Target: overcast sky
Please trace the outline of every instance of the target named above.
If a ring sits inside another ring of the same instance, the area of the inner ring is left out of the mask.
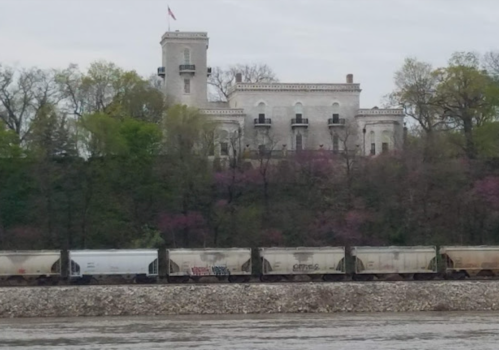
[[[160,37],[167,29],[167,3],[178,20],[171,20],[171,29],[185,31],[207,31],[210,37],[209,66],[224,66],[236,63],[267,63],[274,69],[282,82],[296,82],[325,83],[344,82],[346,73],[354,73],[354,81],[362,83],[361,108],[380,104],[381,97],[392,89],[393,74],[407,56],[413,56],[443,66],[453,51],[484,51],[499,50],[499,0],[168,0],[0,0],[0,63],[11,65],[49,67],[65,67],[70,63],[76,63],[83,67],[96,60],[108,60],[128,69],[134,69],[146,76],[155,71],[161,61]]]

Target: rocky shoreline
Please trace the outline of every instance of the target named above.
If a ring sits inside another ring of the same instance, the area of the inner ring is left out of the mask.
[[[386,282],[364,283],[346,282],[338,283],[250,284],[162,285],[146,286],[131,285],[125,286],[106,286],[22,287],[0,288],[0,318],[19,317],[50,317],[180,315],[197,314],[251,314],[274,313],[324,313],[347,312],[404,312],[427,311],[486,311],[499,310],[499,281],[435,281],[433,282]]]

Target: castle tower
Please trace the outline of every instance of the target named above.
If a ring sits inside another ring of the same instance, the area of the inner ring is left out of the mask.
[[[206,32],[176,32],[167,32],[163,35],[161,40],[162,52],[162,67],[158,67],[158,75],[164,79],[164,90],[167,97],[174,103],[179,103],[194,107],[202,108],[208,103],[207,92],[207,78],[211,70],[207,66],[207,52],[209,40]]]

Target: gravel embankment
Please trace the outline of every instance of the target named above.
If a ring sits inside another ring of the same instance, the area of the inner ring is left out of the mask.
[[[271,313],[284,313],[373,312],[455,311],[484,311],[499,310],[499,281],[462,281],[456,282],[441,281],[435,282],[318,283],[280,284],[247,284],[235,285],[229,284],[130,286],[107,286],[19,288],[0,288],[0,317],[55,317],[157,315]]]

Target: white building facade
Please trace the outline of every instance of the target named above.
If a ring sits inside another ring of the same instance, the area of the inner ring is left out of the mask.
[[[403,145],[404,125],[404,115],[401,109],[360,108],[361,85],[355,82],[352,74],[347,74],[344,83],[318,84],[268,83],[242,83],[240,75],[236,76],[236,81],[230,89],[228,101],[224,103],[208,101],[208,77],[211,70],[207,65],[208,35],[204,32],[165,32],[162,38],[162,66],[158,68],[158,75],[164,78],[164,92],[172,102],[198,108],[207,117],[217,122],[217,131],[215,141],[215,156],[226,157],[259,151],[284,154],[305,150],[325,150],[338,153],[346,151],[362,155],[376,155],[383,152],[401,149]]]

